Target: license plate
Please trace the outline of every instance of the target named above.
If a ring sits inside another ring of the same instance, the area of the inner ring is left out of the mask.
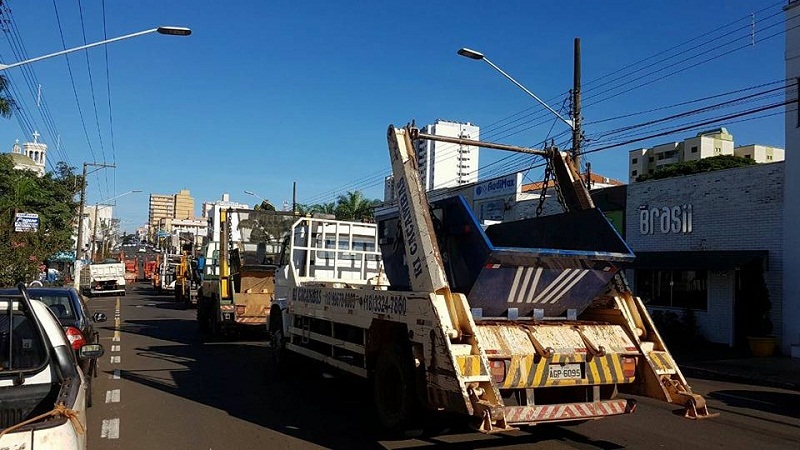
[[[581,363],[573,363],[571,364],[566,364],[562,365],[558,364],[553,364],[549,365],[549,373],[548,378],[552,380],[582,379]]]

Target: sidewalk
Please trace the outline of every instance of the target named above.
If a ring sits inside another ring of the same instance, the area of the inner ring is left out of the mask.
[[[800,359],[792,358],[787,356],[753,357],[747,352],[722,345],[704,344],[688,349],[670,349],[684,376],[688,377],[726,381],[795,390],[800,391]]]

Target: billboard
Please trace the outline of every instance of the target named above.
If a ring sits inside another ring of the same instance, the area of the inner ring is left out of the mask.
[[[479,200],[503,196],[517,194],[520,190],[522,179],[522,173],[515,173],[483,182],[474,187],[473,200]]]
[[[16,213],[14,221],[14,230],[17,232],[37,232],[39,228],[39,223],[40,223],[38,214],[32,213]]]

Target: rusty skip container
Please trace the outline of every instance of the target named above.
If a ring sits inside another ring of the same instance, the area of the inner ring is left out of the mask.
[[[571,309],[580,314],[603,289],[622,265],[633,261],[634,254],[599,209],[582,210],[547,216],[505,222],[482,227],[462,196],[437,200],[431,204],[437,239],[451,289],[466,294],[471,308],[481,308],[483,317],[505,317],[511,307],[516,309],[519,316],[532,316],[535,310],[543,310],[544,317],[562,317]],[[409,283],[404,257],[404,249],[397,216],[395,212],[378,218],[381,248],[387,276],[393,289],[408,289]]]

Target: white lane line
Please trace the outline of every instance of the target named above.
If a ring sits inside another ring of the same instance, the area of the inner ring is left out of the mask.
[[[106,419],[102,421],[101,438],[114,439],[119,439],[119,418],[115,418],[113,419]]]
[[[120,389],[115,389],[106,392],[106,403],[119,403],[120,401]]]
[[[109,374],[109,378],[112,379],[120,379],[120,371],[119,369],[115,369],[112,374]]]
[[[111,350],[113,352],[119,352],[120,350],[120,345],[112,345]]]
[[[119,356],[111,356],[110,361],[110,363],[114,364],[122,362],[121,361],[121,357]]]

